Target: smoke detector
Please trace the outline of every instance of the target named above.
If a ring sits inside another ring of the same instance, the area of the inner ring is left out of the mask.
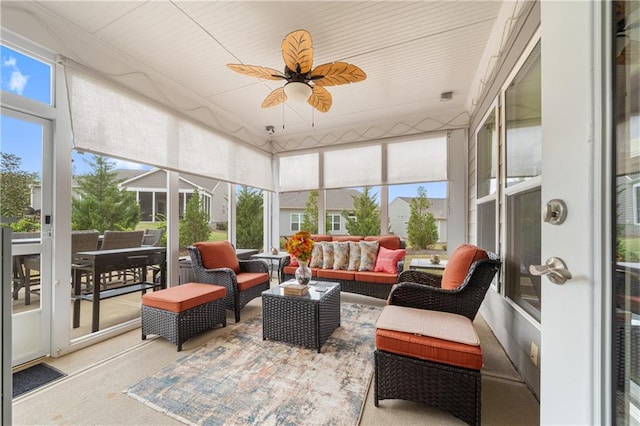
[[[447,91],[449,92],[442,92],[440,95],[440,101],[444,102],[449,101],[452,99],[453,93],[452,91]]]

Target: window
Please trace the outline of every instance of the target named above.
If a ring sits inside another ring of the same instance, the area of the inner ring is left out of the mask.
[[[634,223],[636,224],[640,224],[640,184],[636,184],[633,188],[633,195],[634,217]]]
[[[290,216],[290,230],[293,232],[298,232],[301,228],[301,227],[303,220],[303,214],[299,213],[292,213]]]
[[[20,96],[50,105],[52,105],[52,69],[51,65],[40,61],[24,54],[20,53],[5,46],[0,46],[1,58],[1,85],[2,91],[10,92]]]
[[[476,133],[476,144],[477,198],[477,237],[478,245],[486,250],[497,252],[497,228],[496,223],[497,217],[496,212],[497,206],[496,197],[497,189],[498,149],[498,132],[496,118],[496,109],[494,106],[490,111],[485,120]]]
[[[540,43],[539,41],[504,93],[505,100],[506,158],[506,186],[509,187],[541,175],[542,167],[541,85],[541,78]]]
[[[329,231],[334,232],[339,232],[341,229],[341,215],[337,214],[328,214],[327,217],[327,221],[329,229]]]
[[[541,321],[541,278],[529,275],[529,264],[541,264],[541,202],[542,144],[540,51],[541,42],[538,41],[504,92],[504,126],[506,166],[505,193],[506,250],[504,264],[505,294],[528,313],[537,321]]]

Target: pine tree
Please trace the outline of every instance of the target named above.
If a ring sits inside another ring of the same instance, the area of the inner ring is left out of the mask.
[[[179,244],[181,248],[187,247],[196,242],[207,241],[210,239],[211,229],[209,222],[209,216],[203,206],[201,198],[197,189],[193,193],[186,205],[185,213],[179,224]]]
[[[236,240],[238,248],[262,249],[263,245],[263,200],[262,191],[248,188],[243,186],[237,196],[236,213]]]
[[[114,163],[103,156],[94,156],[90,162],[91,170],[88,174],[78,176],[76,180],[79,186],[76,190],[80,197],[72,199],[72,229],[96,229],[102,233],[106,230],[127,230],[134,229],[140,220],[140,208],[134,193],[125,190],[121,190],[117,187],[123,180],[117,180],[117,173],[113,171]]]
[[[301,229],[307,231],[312,234],[318,234],[318,190],[312,190],[309,194],[306,204],[305,209],[303,216],[303,221]]]
[[[376,200],[377,194],[371,192],[370,187],[365,187],[363,192],[357,196],[352,196],[353,204],[353,212],[343,211],[342,214],[346,221],[346,228],[349,235],[360,236],[369,236],[380,235],[380,212]]]
[[[425,249],[429,246],[437,242],[438,238],[438,232],[435,218],[432,213],[427,210],[430,206],[426,191],[423,187],[419,187],[417,191],[418,196],[412,199],[410,203],[410,215],[407,227],[408,241],[411,247],[418,250]]]

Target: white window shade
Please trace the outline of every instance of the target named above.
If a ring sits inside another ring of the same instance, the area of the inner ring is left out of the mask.
[[[329,151],[324,152],[324,188],[336,188],[349,187],[370,186],[379,185],[381,182],[381,170],[382,150],[380,145]]]
[[[168,130],[175,119],[168,114],[148,104],[133,98],[90,77],[73,72],[67,69],[69,100],[74,142],[76,148],[103,155],[132,160],[158,166],[165,166],[167,162],[167,147],[169,139]]]
[[[447,179],[447,140],[446,135],[442,137],[391,143],[387,147],[387,183],[392,184],[419,182],[444,181]]]
[[[319,188],[319,153],[311,153],[309,154],[294,155],[279,158],[279,175],[280,191],[284,192],[304,190],[314,190]]]
[[[166,169],[181,171],[271,191],[274,190],[271,155],[249,147],[172,113],[164,108],[104,81],[68,66],[64,69],[66,74],[75,147],[94,153],[138,162]]]

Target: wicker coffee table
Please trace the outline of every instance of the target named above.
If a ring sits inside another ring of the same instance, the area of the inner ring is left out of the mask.
[[[294,344],[310,348],[315,348],[318,352],[336,328],[340,326],[340,285],[336,282],[321,282],[314,285],[310,285],[308,294],[300,296],[285,295],[282,287],[278,286],[262,292],[263,321],[263,340],[270,339]]]

